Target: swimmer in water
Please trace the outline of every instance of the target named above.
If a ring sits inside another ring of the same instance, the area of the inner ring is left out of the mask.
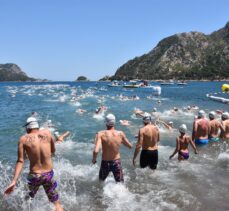
[[[171,159],[177,152],[178,154],[178,159],[179,161],[183,160],[187,160],[189,158],[189,154],[188,147],[190,143],[191,145],[194,150],[195,154],[197,154],[197,150],[195,145],[190,136],[188,135],[186,135],[187,129],[186,125],[184,124],[183,124],[179,127],[180,137],[179,135],[176,139],[176,148],[172,155],[168,158]]]
[[[70,135],[70,133],[71,132],[67,131],[62,134],[59,134],[59,132],[56,128],[56,127],[52,122],[52,120],[47,120],[47,122],[45,122],[40,130],[46,129],[50,129],[49,130],[51,133],[53,137],[53,140],[57,142],[58,143],[60,143],[64,141],[64,139]]]
[[[138,108],[135,108],[134,112],[137,118],[138,117],[143,117],[145,112],[144,112]]]
[[[87,110],[81,109],[80,108],[76,110],[76,113],[82,114],[88,111],[85,111]]]
[[[173,126],[173,122],[172,121],[168,122],[168,123],[160,119],[159,118],[156,122],[157,124],[161,124],[167,129],[171,131],[175,130],[175,128]]]
[[[130,125],[129,121],[127,120],[120,120],[120,124],[124,126],[126,126]]]
[[[173,109],[171,111],[172,114],[174,114],[178,112],[178,108],[177,107],[173,107]]]
[[[95,111],[96,114],[99,114],[107,110],[107,107],[103,105],[101,106],[99,106]]]
[[[152,114],[152,115],[155,119],[155,120],[159,119],[160,115],[158,111],[157,113],[157,108],[154,107],[151,114]]]

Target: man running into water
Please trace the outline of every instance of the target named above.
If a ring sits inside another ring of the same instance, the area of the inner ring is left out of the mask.
[[[99,179],[103,181],[106,179],[110,171],[113,173],[116,182],[124,182],[122,168],[120,158],[120,148],[121,144],[125,145],[127,147],[131,149],[132,145],[128,140],[125,135],[124,132],[115,130],[115,116],[112,114],[108,114],[105,119],[107,130],[99,131],[96,135],[95,147],[93,152],[93,156],[92,163],[94,164],[96,163],[96,159],[99,152],[101,145],[102,147],[102,158],[101,165],[99,173]]]
[[[224,139],[228,139],[229,141],[229,114],[228,112],[224,112],[223,114],[222,112],[222,118],[221,116],[222,120],[222,125],[221,132],[220,136]]]
[[[198,118],[196,119],[195,120],[193,124],[193,140],[195,140],[195,144],[199,144],[197,145],[203,144],[207,144],[208,142],[209,127],[209,123],[207,119],[205,117],[205,112],[202,110],[201,109],[198,113]]]
[[[160,140],[159,135],[159,131],[157,127],[151,124],[151,118],[150,114],[146,113],[143,118],[144,127],[142,127],[139,131],[138,139],[135,150],[132,162],[133,162],[134,167],[136,163],[136,158],[142,147],[142,149],[140,157],[140,168],[144,168],[148,166],[152,169],[156,169],[157,168],[158,160],[158,143]]]
[[[183,124],[179,127],[180,137],[179,135],[176,139],[176,148],[172,155],[168,158],[171,159],[177,152],[178,154],[178,159],[179,161],[183,160],[187,160],[189,158],[189,154],[188,147],[190,143],[191,145],[194,150],[195,154],[197,154],[197,150],[195,145],[192,140],[190,136],[186,135],[187,129],[186,125],[184,124]]]
[[[219,131],[221,127],[221,126],[220,122],[216,119],[215,118],[216,113],[213,111],[212,110],[209,114],[209,120],[210,118],[209,125],[209,133],[208,137],[210,141],[219,141]]]
[[[15,169],[14,177],[11,183],[5,191],[5,195],[12,193],[16,185],[19,176],[22,170],[24,163],[25,158],[25,154],[27,155],[30,162],[30,171],[28,175],[28,179],[29,195],[30,197],[34,198],[40,186],[42,185],[48,197],[50,202],[54,204],[56,211],[64,211],[59,201],[59,196],[56,190],[57,184],[53,177],[54,175],[53,169],[53,165],[51,157],[55,152],[55,145],[51,135],[50,131],[46,129],[42,130],[39,130],[39,125],[36,118],[31,117],[27,119],[27,122],[25,126],[27,133],[20,138],[18,146],[18,157]]]

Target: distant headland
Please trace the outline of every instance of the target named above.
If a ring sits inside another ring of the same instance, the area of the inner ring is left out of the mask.
[[[21,68],[17,65],[12,63],[8,63],[6,64],[0,64],[0,82],[9,81],[25,82],[28,81],[32,82],[49,81],[45,79],[37,79],[27,76],[27,74],[21,70]]]
[[[135,79],[158,80],[166,80],[170,79],[183,80],[229,80],[229,21],[224,27],[208,35],[198,32],[181,33],[170,36],[160,41],[155,48],[154,48],[149,52],[139,57],[134,58],[121,66],[116,72],[114,76],[109,77],[110,80],[130,80]],[[100,80],[107,79],[107,76]]]

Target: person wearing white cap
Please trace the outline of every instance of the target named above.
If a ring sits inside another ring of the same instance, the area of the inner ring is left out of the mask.
[[[157,168],[158,160],[158,142],[160,141],[160,137],[158,128],[155,125],[151,124],[151,116],[149,113],[145,113],[145,114],[143,118],[144,127],[140,128],[138,138],[132,162],[135,167],[136,163],[136,158],[142,147],[142,149],[140,157],[140,166],[141,168],[150,167],[151,169],[155,169]]]
[[[20,138],[18,146],[18,157],[16,165],[13,179],[10,185],[6,189],[4,193],[6,195],[8,195],[14,191],[19,176],[21,172],[24,165],[25,158],[25,154],[27,155],[30,162],[30,171],[28,175],[28,181],[29,193],[28,195],[32,198],[34,198],[40,186],[44,186],[43,187],[50,202],[54,204],[56,211],[62,211],[63,209],[59,201],[59,196],[56,190],[57,182],[53,178],[54,174],[53,170],[53,166],[51,157],[55,152],[55,145],[50,131],[46,129],[42,130],[39,130],[39,125],[37,119],[33,117],[29,117],[27,120],[25,125],[27,133]]]
[[[125,145],[127,147],[131,149],[132,145],[128,140],[124,132],[115,130],[115,126],[116,120],[115,116],[112,114],[108,114],[105,118],[106,130],[100,131],[96,133],[95,142],[95,146],[93,151],[93,155],[92,162],[94,165],[96,163],[96,159],[100,149],[102,146],[102,159],[99,174],[99,179],[103,181],[106,179],[110,171],[112,172],[116,182],[122,182],[124,181],[121,163],[120,158],[120,148],[121,144]]]
[[[222,118],[221,116],[222,120],[222,125],[220,137],[224,138],[222,139],[228,139],[229,141],[229,114],[228,112],[224,112],[223,114],[222,112]]]
[[[195,140],[195,144],[199,145],[206,144],[207,144],[209,140],[208,141],[209,127],[209,122],[205,117],[205,112],[202,110],[201,109],[198,113],[198,118],[194,120],[193,127],[193,132],[192,139]]]
[[[221,126],[220,122],[216,119],[215,120],[216,113],[213,111],[212,110],[209,114],[209,136],[208,134],[209,141],[219,141],[219,133]]]
[[[176,148],[172,155],[168,158],[171,159],[177,152],[178,154],[178,159],[179,161],[183,160],[187,160],[189,157],[189,152],[188,147],[190,143],[191,145],[194,150],[195,154],[197,154],[197,150],[195,145],[190,136],[186,134],[187,132],[187,126],[184,124],[183,124],[179,127],[180,137],[179,135],[176,139]]]

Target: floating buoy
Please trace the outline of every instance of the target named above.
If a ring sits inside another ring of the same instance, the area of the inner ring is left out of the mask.
[[[229,92],[229,84],[223,84],[221,88],[223,92]]]

